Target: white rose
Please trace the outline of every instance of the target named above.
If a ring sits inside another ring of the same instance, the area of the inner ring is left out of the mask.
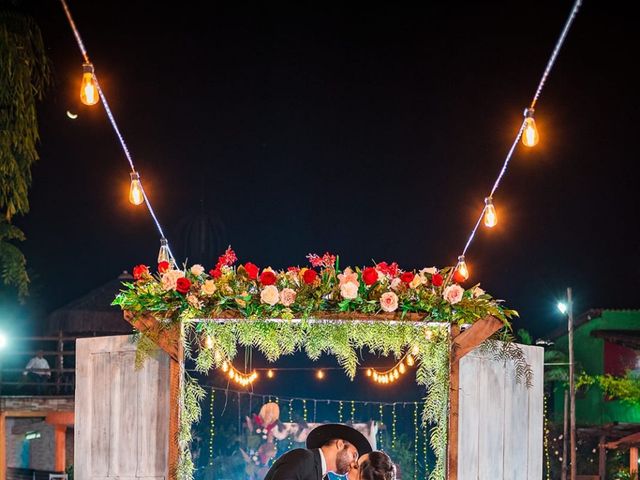
[[[217,289],[214,280],[209,279],[205,281],[201,288],[201,293],[204,295],[208,295],[208,296],[213,295]]]
[[[358,292],[358,285],[352,282],[348,282],[343,284],[340,288],[340,292],[342,297],[349,300],[357,298]]]
[[[383,311],[388,312],[394,312],[398,307],[398,299],[397,295],[393,292],[386,292],[381,296],[380,300],[380,304]]]
[[[177,281],[178,279],[183,277],[184,273],[180,270],[169,270],[163,274],[161,280],[163,289],[166,291],[171,290],[175,290]]]
[[[296,292],[292,289],[288,288],[284,288],[280,293],[280,303],[286,307],[287,307],[294,303],[296,296]]]
[[[485,290],[484,290],[478,286],[476,286],[472,291],[472,295],[475,299],[476,298],[485,294],[486,293]]]
[[[421,275],[423,274],[419,274],[414,276],[413,280],[409,283],[409,286],[413,289],[415,289],[422,284],[425,283],[425,278]]]
[[[193,275],[198,276],[205,272],[203,271],[205,270],[203,266],[199,264],[196,264],[192,266],[190,270]]]
[[[272,306],[278,303],[279,299],[279,293],[277,287],[270,285],[263,288],[260,294],[261,302]]]
[[[432,275],[438,273],[438,269],[435,267],[431,267],[429,268],[424,268],[421,270],[420,271],[421,274],[425,274],[426,273]]]
[[[400,278],[395,278],[391,281],[390,286],[390,288],[394,290],[396,290],[401,284],[402,283]]]
[[[452,305],[457,303],[461,301],[464,293],[464,289],[458,285],[450,285],[444,289],[443,296],[446,301]]]

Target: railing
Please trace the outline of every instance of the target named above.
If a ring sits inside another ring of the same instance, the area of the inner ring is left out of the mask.
[[[65,336],[62,331],[57,336],[35,337],[13,337],[10,342],[0,353],[0,395],[11,395],[73,395],[75,387],[75,341],[77,337]],[[48,369],[30,369],[28,373],[25,369],[29,361],[41,351],[50,368]]]

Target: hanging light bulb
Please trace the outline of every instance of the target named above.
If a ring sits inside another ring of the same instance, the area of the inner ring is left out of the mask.
[[[497,217],[495,208],[492,201],[492,197],[485,198],[484,221],[485,226],[490,228],[494,227],[497,223]]]
[[[406,364],[409,366],[413,366],[415,362],[415,361],[412,355],[410,353],[406,358]]]
[[[94,105],[99,102],[99,96],[94,74],[94,66],[90,63],[83,63],[83,73],[81,85],[80,97],[82,103],[89,106]]]
[[[129,200],[132,204],[137,205],[141,205],[144,201],[144,197],[139,175],[136,171],[130,173],[131,181],[129,196]]]
[[[378,373],[377,372],[373,372],[373,378],[375,382],[379,382],[379,378],[380,378]]]
[[[222,368],[223,372],[227,372],[229,369],[229,365],[226,361],[222,364]]]
[[[274,373],[272,369],[269,369],[267,372],[267,377],[271,379],[272,378],[274,377]]]
[[[403,374],[406,372],[406,368],[404,363],[401,362],[398,367],[400,373]]]
[[[166,238],[161,238],[160,241],[161,245],[157,259],[158,263],[160,263],[164,261],[171,263],[171,257],[168,246],[168,242]]]
[[[317,379],[321,380],[324,379],[325,375],[323,370],[319,369],[316,374]]]
[[[456,267],[455,271],[462,279],[467,280],[469,276],[469,274],[464,255],[460,255],[458,258],[458,263]]]
[[[372,372],[373,373],[371,368],[369,368],[366,370],[366,374],[369,378],[370,377],[372,376]]]
[[[539,140],[539,136],[535,122],[534,117],[534,109],[528,108],[524,110],[525,121],[525,125],[522,137],[522,141],[524,145],[528,147],[532,147],[536,145]]]

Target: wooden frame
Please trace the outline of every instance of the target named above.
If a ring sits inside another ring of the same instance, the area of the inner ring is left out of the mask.
[[[181,389],[182,373],[184,366],[184,353],[181,340],[183,333],[182,326],[163,327],[157,319],[147,314],[137,315],[126,310],[123,317],[140,332],[148,335],[164,351],[170,356],[170,410],[168,470],[170,480],[176,480],[175,468],[179,459],[179,448],[177,440],[179,425],[179,397]],[[450,325],[450,373],[449,414],[447,460],[447,479],[458,480],[458,447],[459,389],[459,370],[461,358],[503,327],[504,323],[492,316],[486,316],[462,332],[458,325]],[[401,317],[395,313],[368,315],[354,313],[342,314],[331,314],[323,313],[317,321],[329,320],[337,323],[359,321],[382,322],[424,322],[424,315],[411,313]],[[239,318],[236,312],[223,312],[214,320],[226,321],[247,321],[243,318]]]

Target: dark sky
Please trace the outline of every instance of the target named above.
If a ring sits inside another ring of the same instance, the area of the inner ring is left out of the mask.
[[[280,268],[305,263],[306,253],[330,251],[341,255],[342,264],[363,265],[372,260],[398,261],[405,269],[455,263],[515,135],[571,6],[571,1],[533,2],[363,3],[331,2],[192,2],[160,7],[158,2],[68,2],[152,202],[180,261],[187,257],[213,265],[218,252],[203,260],[187,246],[194,243],[202,213],[210,220],[218,250],[231,243],[241,260]],[[640,272],[638,175],[638,30],[634,18],[613,3],[585,1],[536,109],[542,142],[532,151],[519,146],[495,199],[500,222],[494,231],[480,230],[467,255],[473,280],[522,313],[521,325],[540,335],[562,322],[553,307],[566,286],[574,287],[578,312],[592,307],[639,307],[638,276]],[[47,312],[106,282],[137,263],[155,264],[159,238],[145,209],[127,204],[129,169],[101,105],[84,108],[77,99],[82,59],[58,1],[27,1],[41,27],[54,68],[55,84],[40,107],[41,161],[34,167],[30,214],[17,220],[29,238],[23,245],[33,280],[28,312]],[[66,110],[79,113],[77,121],[67,119]]]

